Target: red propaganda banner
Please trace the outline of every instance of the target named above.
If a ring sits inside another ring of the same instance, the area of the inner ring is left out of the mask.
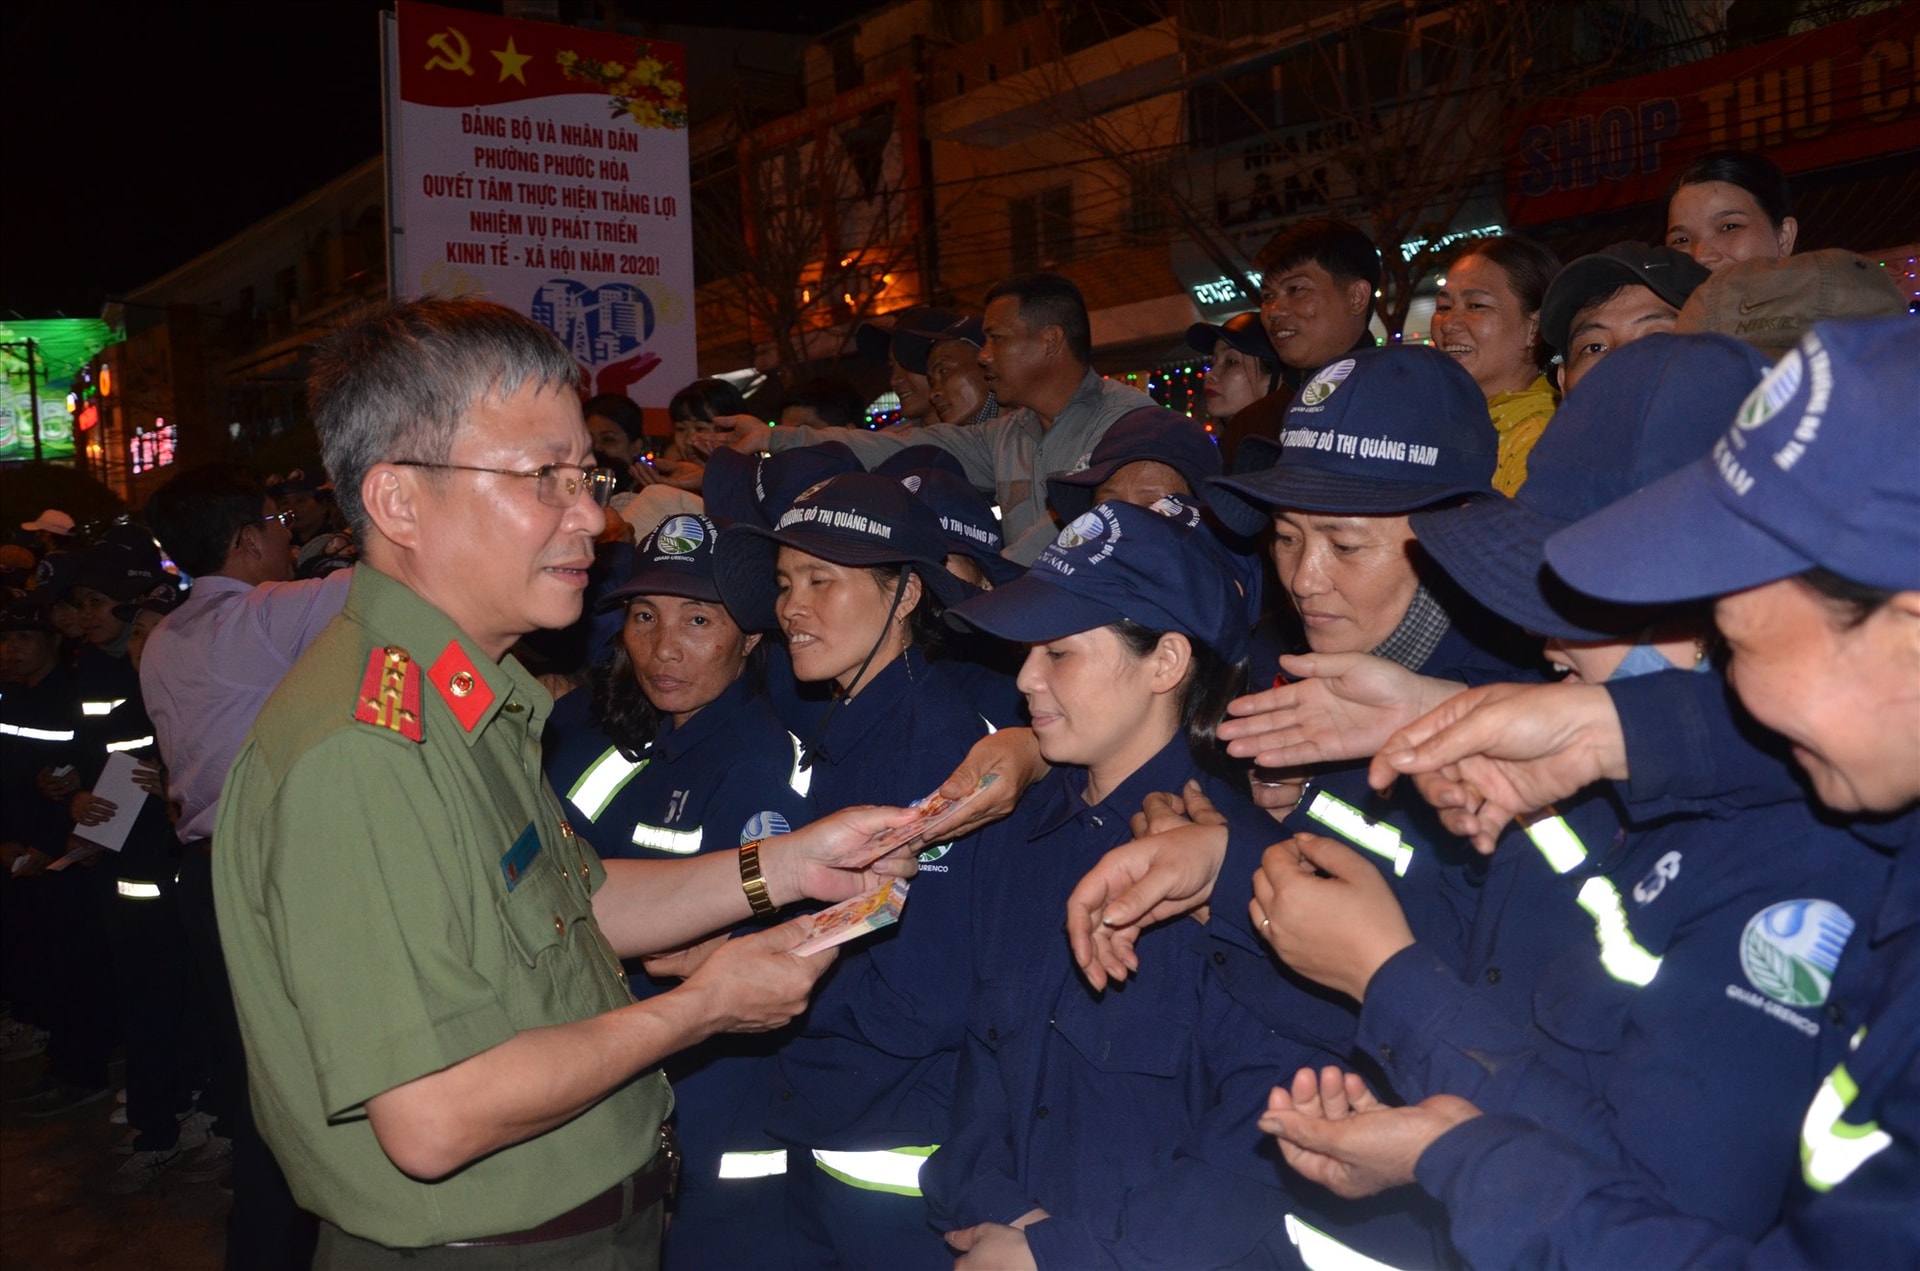
[[[1841,23],[1546,103],[1518,131],[1507,166],[1509,221],[1522,226],[1660,200],[1682,167],[1705,152],[1722,149],[1758,150],[1787,172],[1813,170],[1920,147],[1920,5],[1906,4]]]
[[[519,310],[552,329],[587,371],[593,392],[625,393],[641,405],[660,407],[697,375],[684,50],[676,44],[400,0],[387,29],[387,163],[394,250],[391,288],[396,297],[480,294]]]

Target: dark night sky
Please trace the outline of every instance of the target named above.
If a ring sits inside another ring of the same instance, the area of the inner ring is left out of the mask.
[[[0,7],[0,86],[6,123],[0,153],[0,317],[96,316],[104,299],[148,282],[378,152],[381,146],[377,25],[382,0],[137,0],[14,0]],[[662,23],[694,22],[801,32],[821,32],[874,5],[871,0],[794,3],[789,0],[627,0],[622,11]],[[456,6],[498,12],[498,0],[451,0]],[[585,2],[572,0],[561,11],[586,10]]]

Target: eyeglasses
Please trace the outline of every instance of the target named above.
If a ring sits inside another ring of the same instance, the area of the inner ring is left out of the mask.
[[[536,482],[536,496],[542,504],[557,508],[570,508],[584,490],[597,506],[607,507],[614,492],[616,474],[610,469],[569,464],[547,464],[535,470],[510,470],[468,465],[407,460],[393,460],[393,465],[435,470],[465,471],[532,479]]]
[[[291,510],[283,510],[261,518],[262,524],[276,522],[283,527],[291,529],[295,518],[295,513]]]

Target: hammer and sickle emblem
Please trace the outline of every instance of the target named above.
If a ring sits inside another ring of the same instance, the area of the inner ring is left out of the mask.
[[[471,50],[469,41],[458,29],[449,27],[446,31],[429,36],[427,42],[438,53],[426,63],[426,69],[443,69],[460,72],[469,76],[475,73],[470,64]]]

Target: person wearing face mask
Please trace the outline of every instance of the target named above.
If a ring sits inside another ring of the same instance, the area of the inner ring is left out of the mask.
[[[798,827],[811,820],[807,776],[797,769],[799,742],[782,727],[765,698],[763,636],[742,631],[720,599],[712,568],[718,530],[704,516],[670,517],[639,546],[627,575],[599,603],[623,611],[625,621],[611,657],[593,668],[590,691],[571,694],[557,702],[544,736],[545,770],[579,832],[603,856],[661,860],[723,851]],[[664,1066],[673,1089],[681,1159],[680,1187],[663,1252],[663,1266],[691,1268],[743,1265],[757,1259],[778,1259],[784,1246],[779,1171],[786,1153],[761,1130],[755,1096],[764,1086],[778,1035],[716,1037],[673,1057]],[[663,992],[686,969],[671,959],[628,962],[633,992],[643,998]]]
[[[1452,259],[1440,281],[1432,327],[1432,342],[1467,369],[1488,399],[1488,410],[1501,441],[1493,486],[1503,494],[1512,495],[1526,479],[1526,456],[1551,419],[1558,400],[1544,370],[1551,353],[1540,332],[1540,311],[1546,293],[1561,265],[1551,252],[1524,238],[1503,235],[1474,241]]]
[[[1914,435],[1920,349],[1907,319],[1822,324],[1755,388],[1708,455],[1549,538],[1546,560],[1574,588],[1618,604],[1671,604],[1710,597],[1731,660],[1733,688],[1756,722],[1791,744],[1793,760],[1826,813],[1892,865],[1835,976],[1826,976],[1820,926],[1775,924],[1752,953],[1777,987],[1831,989],[1826,1013],[1847,1037],[1844,1054],[1800,1110],[1799,1143],[1779,1149],[1788,1185],[1779,1219],[1761,1235],[1685,1212],[1632,1172],[1571,1142],[1554,1127],[1492,1112],[1450,1095],[1391,1109],[1341,1098],[1332,1108],[1272,1106],[1263,1123],[1297,1166],[1353,1195],[1411,1181],[1449,1206],[1454,1243],[1477,1265],[1884,1266],[1910,1262],[1920,1229],[1912,1199],[1920,1182],[1914,1055],[1920,1042],[1920,993],[1916,993],[1916,798],[1916,621],[1920,619]],[[1698,797],[1725,794],[1725,775],[1712,751],[1638,736],[1679,722],[1628,709],[1593,711],[1591,689],[1552,699],[1537,691],[1469,694],[1395,737],[1376,763],[1379,777],[1406,771],[1460,828],[1485,833],[1482,817],[1525,816],[1598,780],[1634,799],[1646,783]],[[1490,797],[1461,799],[1467,779],[1483,784]]]
[[[1709,272],[1687,255],[1673,249],[1623,241],[1571,262],[1555,276],[1540,305],[1540,334],[1555,351],[1556,379],[1563,398],[1603,356],[1645,335],[1674,331],[1680,311]]]
[[[800,1026],[779,1052],[767,1110],[767,1130],[787,1147],[786,1216],[795,1267],[948,1267],[951,1255],[926,1224],[917,1179],[920,1166],[948,1131],[952,1079],[965,1028],[967,900],[976,854],[971,838],[925,847],[919,873],[898,924],[845,949]],[[837,695],[802,746],[813,808],[822,815],[857,804],[905,805],[939,788],[988,727],[962,691],[927,654],[942,609],[975,593],[945,567],[948,545],[934,512],[893,478],[865,472],[837,476],[801,493],[769,529],[740,523],[722,532],[715,566],[720,595],[745,629],[784,634],[795,678],[832,685]]]
[[[1286,844],[1267,853],[1255,905],[1270,944],[1295,970],[1363,1001],[1357,1046],[1408,1104],[1442,1092],[1543,1124],[1636,1176],[1674,1208],[1755,1237],[1774,1223],[1789,1177],[1802,1112],[1825,1074],[1844,1056],[1851,1031],[1829,1008],[1837,971],[1886,880],[1886,861],[1843,831],[1824,824],[1789,786],[1773,801],[1726,814],[1632,822],[1603,789],[1591,790],[1514,826],[1495,847],[1462,967],[1452,968],[1412,938],[1385,887],[1354,888],[1302,874]],[[1601,604],[1574,592],[1547,568],[1545,542],[1556,531],[1699,458],[1769,366],[1762,356],[1728,338],[1660,336],[1638,342],[1596,370],[1536,449],[1533,478],[1515,500],[1416,513],[1410,521],[1424,548],[1473,595],[1510,621],[1548,636],[1548,656],[1576,684],[1618,681],[1679,669],[1704,671],[1711,620],[1695,606],[1642,609]],[[1344,1097],[1306,1072],[1274,1104]],[[1326,865],[1334,848],[1316,843],[1313,856]],[[1338,877],[1370,881],[1335,865]]]
[[[1665,244],[1687,254],[1712,273],[1747,260],[1775,261],[1793,255],[1799,226],[1792,212],[1791,190],[1784,174],[1767,158],[1752,151],[1709,152],[1694,161],[1677,177],[1669,197]]]

